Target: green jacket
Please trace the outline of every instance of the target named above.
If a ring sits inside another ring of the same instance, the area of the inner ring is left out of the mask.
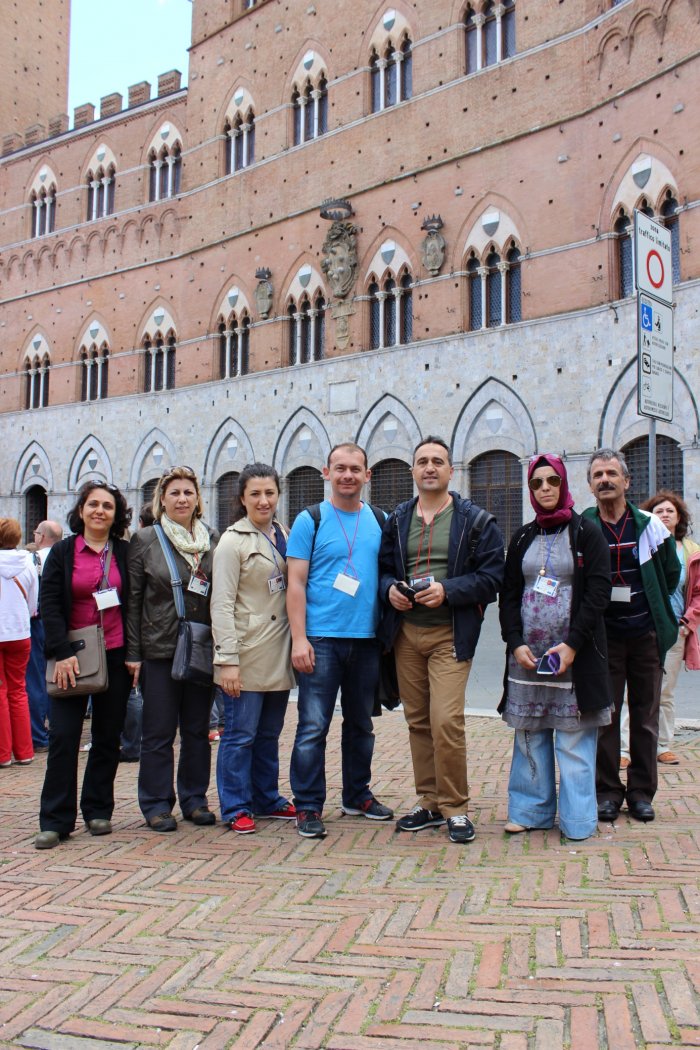
[[[662,666],[666,653],[678,638],[678,622],[670,603],[670,596],[675,590],[680,579],[681,567],[677,556],[675,541],[658,517],[626,502],[634,521],[638,543],[640,569],[644,591],[655,626]],[[601,523],[597,507],[590,507],[583,511],[582,516]]]

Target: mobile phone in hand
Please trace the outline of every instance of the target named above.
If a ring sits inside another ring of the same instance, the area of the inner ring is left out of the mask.
[[[560,669],[560,657],[558,653],[553,652],[544,654],[541,658],[538,664],[536,673],[539,675],[556,675]]]

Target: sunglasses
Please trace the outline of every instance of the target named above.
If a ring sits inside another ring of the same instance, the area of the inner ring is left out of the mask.
[[[529,489],[534,492],[540,489],[545,482],[551,487],[558,488],[561,486],[562,480],[556,473],[543,478],[532,478],[528,483]]]
[[[187,472],[187,476],[195,477],[195,473],[194,469],[187,465],[178,465],[174,466],[170,466],[161,476],[161,480],[167,478],[177,472]]]

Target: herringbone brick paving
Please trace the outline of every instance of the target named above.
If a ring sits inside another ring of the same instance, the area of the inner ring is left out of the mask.
[[[82,828],[56,850],[41,852],[32,848],[45,758],[0,772],[0,1046],[69,1050],[149,1047],[189,1050],[301,1048],[339,1050],[654,1050],[700,1046],[700,737],[689,735],[678,744],[682,764],[662,772],[654,825],[621,820],[584,844],[562,841],[557,830],[508,838],[503,831],[512,732],[494,718],[468,718],[472,811],[478,838],[465,848],[448,843],[444,829],[396,835],[393,825],[340,815],[339,724],[334,720],[329,751],[328,838],[302,841],[289,823],[261,821],[256,835],[237,837],[222,826],[200,829],[182,823],[173,835],[157,835],[145,828],[135,801],[136,766],[120,766],[113,836],[92,839]],[[415,802],[404,720],[399,711],[377,721],[375,794],[400,812]],[[286,766],[296,718],[292,705],[281,747]]]

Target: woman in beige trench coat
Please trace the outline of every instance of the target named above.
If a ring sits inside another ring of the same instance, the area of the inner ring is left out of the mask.
[[[236,519],[223,535],[215,552],[211,606],[215,680],[224,692],[225,726],[218,750],[217,783],[223,821],[239,834],[255,832],[255,816],[279,819],[295,819],[294,805],[279,793],[279,738],[283,725],[290,689],[295,683],[291,660],[291,642],[286,610],[286,531],[275,517],[279,494],[279,477],[271,465],[256,463],[245,466],[239,477],[239,506]]]

